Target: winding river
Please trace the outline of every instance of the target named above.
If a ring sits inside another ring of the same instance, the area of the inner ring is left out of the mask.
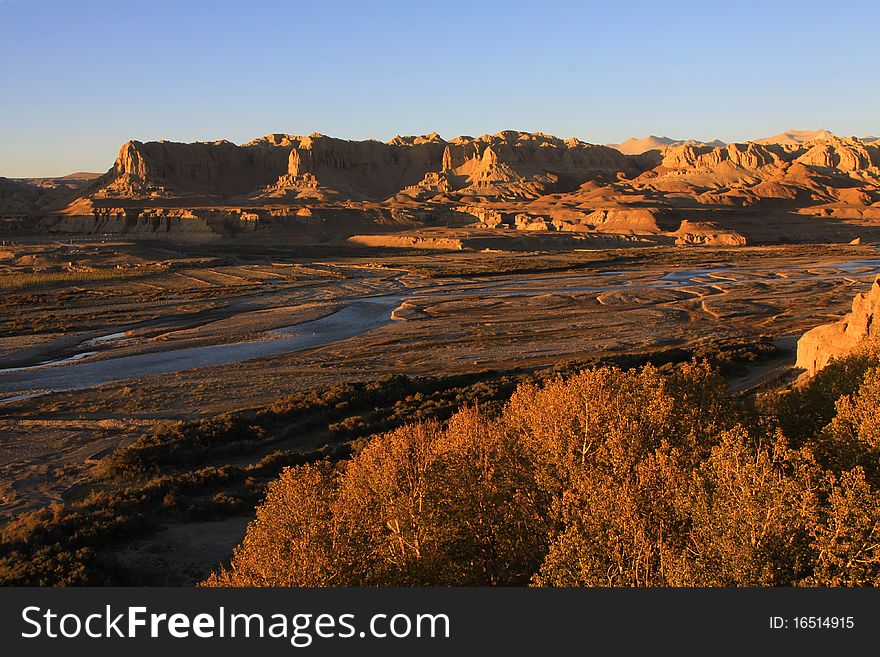
[[[120,336],[118,329],[108,328],[108,335],[88,341],[82,346],[92,348],[65,358],[0,371],[0,404],[49,393],[90,388],[132,377],[167,374],[208,366],[226,365],[249,360],[298,352],[329,345],[359,336],[392,323],[392,312],[406,299],[419,300],[458,296],[510,296],[605,292],[644,288],[670,289],[760,282],[770,284],[800,281],[871,277],[880,273],[880,259],[861,259],[820,267],[729,268],[678,270],[659,275],[654,281],[618,281],[596,286],[595,279],[607,276],[624,277],[637,272],[605,272],[588,274],[594,284],[587,286],[570,285],[579,277],[566,276],[490,282],[479,288],[470,283],[355,298],[338,311],[324,317],[266,333],[269,339],[216,345],[189,347],[100,359],[89,359],[97,353],[94,346]],[[757,275],[760,271],[769,274],[787,269],[793,273],[789,276]],[[728,275],[746,276],[753,271],[756,277],[732,278]]]

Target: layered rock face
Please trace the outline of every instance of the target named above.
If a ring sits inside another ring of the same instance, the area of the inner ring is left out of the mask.
[[[745,144],[732,143],[721,147],[715,147],[686,144],[669,148],[664,154],[662,165],[668,169],[701,170],[712,170],[727,162],[745,169],[754,170],[770,166],[778,166],[783,160],[784,151],[781,147],[770,145],[764,145],[750,142]]]
[[[84,187],[79,196],[90,199],[174,199],[197,198],[220,201],[298,198],[385,201],[400,194],[411,197],[478,196],[489,200],[502,197],[536,199],[551,193],[576,194],[585,183],[600,183],[626,206],[629,196],[646,191],[690,195],[695,204],[746,204],[763,199],[795,199],[806,192],[817,198],[871,205],[880,198],[876,188],[880,171],[880,143],[833,137],[796,144],[733,143],[720,146],[680,142],[640,155],[627,155],[615,149],[542,134],[507,131],[495,134],[446,140],[435,134],[417,137],[399,137],[389,142],[343,140],[316,134],[304,137],[275,133],[240,146],[226,141],[192,143],[130,141],[123,145],[111,171]],[[654,198],[654,206],[681,205],[682,199]],[[26,208],[29,198],[19,190],[15,203]],[[13,192],[0,189],[4,199],[11,199]],[[836,173],[850,180],[827,178]]]
[[[500,189],[513,184],[511,191],[517,190],[527,197],[530,192],[537,193],[562,181],[576,187],[589,180],[623,173],[632,175],[641,171],[637,161],[609,147],[587,144],[576,139],[563,140],[540,133],[531,134],[507,131],[490,136],[486,135],[478,138],[460,137],[447,144],[443,154],[442,173],[460,178],[464,191],[495,186]]]
[[[122,146],[112,170],[61,195],[49,196],[29,182],[0,180],[0,218],[36,217],[35,227],[46,217],[92,217],[95,225],[108,226],[107,217],[124,217],[128,223],[154,215],[187,220],[187,210],[202,218],[207,210],[221,210],[234,217],[246,211],[264,217],[269,207],[288,217],[321,216],[316,225],[348,223],[352,211],[382,226],[457,225],[472,223],[488,229],[582,232],[664,236],[666,244],[739,246],[747,242],[880,240],[880,143],[867,139],[843,138],[821,131],[795,131],[761,141],[717,145],[649,138],[661,146],[637,154],[540,133],[508,132],[447,140],[436,134],[398,137],[388,142],[343,140],[318,134],[303,136],[274,133],[240,146],[226,141],[192,143],[130,141]]]
[[[675,233],[676,237],[675,244],[684,245],[727,246],[743,246],[748,242],[744,236],[734,231],[722,229],[712,223],[695,223],[685,219]]]
[[[880,165],[880,147],[875,143],[864,143],[857,139],[839,139],[835,138],[820,141],[811,146],[807,152],[799,156],[796,161],[805,165],[851,173],[862,171],[875,172]]]
[[[859,293],[854,299],[851,312],[836,322],[819,326],[805,333],[798,342],[797,351],[797,367],[804,369],[811,376],[826,366],[830,361],[848,355],[863,339],[870,339],[880,336],[880,277],[877,277],[868,293]]]
[[[663,150],[662,166],[670,170],[711,172],[726,162],[758,174],[763,169],[764,178],[774,174],[784,175],[789,166],[796,163],[821,169],[831,169],[844,173],[862,172],[876,176],[880,162],[880,146],[874,142],[864,142],[858,139],[830,136],[812,142],[796,143],[752,142],[728,144],[722,147],[712,147],[705,145],[686,144],[671,146]]]
[[[307,137],[286,137],[282,142],[291,146],[287,159],[287,171],[275,180],[269,195],[305,189],[325,189],[342,197],[357,199],[386,199],[406,187],[415,185],[425,178],[427,173],[438,169],[446,143],[436,135],[418,138],[399,138],[387,144],[376,141],[349,141],[318,135]],[[261,145],[260,141],[251,144]]]
[[[167,198],[206,196],[223,199],[297,196],[302,190],[319,190],[331,197],[353,200],[386,200],[400,193],[426,193],[536,198],[551,192],[571,193],[590,180],[611,184],[618,179],[633,180],[632,188],[617,190],[623,194],[641,188],[670,193],[670,184],[689,194],[730,195],[732,181],[745,197],[795,199],[802,190],[836,199],[855,187],[872,187],[861,195],[873,202],[880,173],[880,145],[851,138],[826,137],[816,141],[792,144],[747,142],[715,146],[693,143],[675,144],[638,156],[572,139],[564,140],[549,135],[507,131],[475,138],[462,136],[447,142],[438,135],[396,138],[390,142],[343,140],[316,134],[305,137],[273,134],[241,146],[224,141],[211,143],[129,142],[123,146],[112,170],[84,191],[92,197]],[[852,180],[830,180],[828,174],[845,175]],[[717,197],[718,204],[729,204]]]
[[[258,145],[241,147],[226,141],[219,142],[186,144],[170,142],[151,142],[145,143],[130,141],[122,147],[112,170],[88,189],[97,197],[152,197],[211,196],[222,198],[244,194],[258,186],[273,183],[287,168],[288,153],[282,148],[263,148]]]
[[[487,188],[534,198],[563,180],[570,188],[601,175],[614,176],[618,173],[639,174],[638,163],[611,148],[586,144],[574,139],[565,141],[551,136],[509,131],[475,138],[461,137],[448,143],[436,134],[418,137],[398,137],[388,143],[376,141],[350,141],[314,134],[306,137],[272,134],[239,147],[229,142],[184,144],[165,142],[129,142],[123,146],[112,171],[89,191],[105,197],[177,197],[210,195],[224,200],[246,195],[254,198],[296,196],[304,190],[321,190],[331,197],[360,200],[383,200],[410,188],[446,187],[443,191],[479,192]]]

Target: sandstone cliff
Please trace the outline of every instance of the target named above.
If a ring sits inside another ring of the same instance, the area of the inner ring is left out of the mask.
[[[819,326],[805,333],[798,342],[797,351],[797,367],[804,369],[811,376],[823,368],[833,359],[842,357],[850,353],[862,339],[880,337],[880,277],[877,277],[869,291],[855,296],[851,312],[836,322]]]
[[[689,194],[698,205],[751,205],[765,200],[794,199],[804,196],[826,202],[857,200],[859,205],[873,204],[880,174],[880,145],[851,138],[826,137],[793,145],[751,142],[715,146],[690,142],[671,145],[643,155],[626,155],[615,149],[547,135],[506,131],[492,135],[456,138],[447,142],[437,134],[415,137],[398,137],[388,142],[343,140],[316,134],[304,137],[275,133],[240,146],[225,141],[188,144],[169,142],[126,142],[111,171],[83,188],[81,196],[93,199],[170,199],[207,198],[215,201],[295,199],[381,201],[396,198],[466,197],[535,199],[551,193],[572,193],[587,182],[605,185],[626,206],[628,194],[645,190],[662,194]],[[655,198],[654,206],[681,205],[682,199]]]
[[[639,174],[639,163],[610,148],[583,143],[575,139],[563,140],[547,135],[508,131],[474,138],[463,137],[447,142],[435,134],[417,137],[398,137],[390,142],[342,140],[318,134],[303,137],[276,133],[240,146],[225,141],[208,143],[128,142],[122,147],[112,170],[84,191],[95,198],[180,198],[190,196],[211,196],[221,199],[297,196],[302,190],[316,189],[338,198],[384,200],[408,188],[436,187],[465,194],[480,194],[488,190],[534,198],[559,184],[571,188],[600,176],[615,177],[618,173]]]
[[[227,141],[192,143],[130,141],[123,145],[113,166],[106,174],[57,194],[47,194],[35,183],[0,179],[0,217],[33,217],[32,229],[62,229],[58,217],[78,218],[74,224],[118,233],[154,225],[156,216],[187,220],[221,211],[236,221],[245,213],[279,212],[290,217],[314,216],[316,227],[348,225],[353,215],[382,227],[425,225],[459,226],[471,223],[490,228],[529,231],[603,232],[618,235],[657,235],[669,242],[738,246],[744,243],[799,241],[880,241],[880,142],[840,137],[822,131],[785,133],[779,138],[732,144],[672,143],[656,137],[659,147],[631,156],[616,149],[540,133],[505,132],[447,140],[436,134],[396,137],[388,142],[343,140],[315,133],[307,136],[274,133],[239,146]],[[175,222],[170,232],[185,230]]]
[[[855,138],[845,139],[831,137],[812,143],[808,151],[797,158],[797,162],[811,166],[837,170],[850,173],[862,171],[876,173],[880,164],[880,145],[873,143],[865,143]]]
[[[377,141],[349,141],[318,135],[307,137],[287,137],[284,141],[289,147],[286,170],[265,193],[271,196],[292,192],[297,193],[305,189],[324,189],[345,198],[362,199],[386,199],[406,187],[415,185],[425,178],[427,173],[439,169],[446,143],[435,133],[426,137],[408,138],[399,137],[387,144]]]
[[[749,142],[744,144],[734,143],[721,147],[713,147],[702,145],[685,144],[668,149],[664,154],[662,165],[669,169],[702,170],[712,170],[727,162],[745,169],[757,169],[770,166],[777,166],[783,161],[783,153],[782,148]]]
[[[258,186],[271,184],[287,170],[288,152],[282,148],[264,148],[259,145],[238,146],[226,141],[208,143],[142,142],[130,141],[123,145],[112,170],[87,189],[97,197],[124,198],[155,197],[170,198],[185,196],[211,196],[227,198],[247,193]]]

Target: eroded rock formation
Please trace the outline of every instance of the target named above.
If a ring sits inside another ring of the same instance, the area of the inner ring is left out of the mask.
[[[867,293],[859,293],[854,298],[851,312],[836,322],[819,326],[805,333],[798,342],[797,351],[797,367],[804,369],[811,376],[826,366],[830,361],[848,355],[863,339],[872,339],[880,335],[880,277],[877,277]]]
[[[880,240],[880,143],[869,139],[843,138],[821,131],[794,131],[766,140],[718,145],[647,138],[659,147],[629,155],[617,149],[539,133],[506,132],[447,140],[436,134],[398,137],[388,142],[343,140],[318,134],[303,136],[274,133],[239,146],[227,141],[188,143],[131,141],[123,145],[112,169],[100,177],[50,195],[32,182],[0,179],[0,216],[16,219],[15,225],[58,230],[89,225],[108,232],[163,230],[163,217],[197,221],[220,211],[231,218],[223,232],[240,233],[232,228],[242,215],[309,217],[325,228],[361,221],[383,227],[454,226],[470,224],[492,230],[591,232],[622,235],[655,236],[662,243],[740,246],[745,242]],[[109,224],[116,219],[128,222],[121,227]],[[77,218],[65,228],[63,218]]]

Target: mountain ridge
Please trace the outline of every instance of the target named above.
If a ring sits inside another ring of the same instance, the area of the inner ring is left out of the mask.
[[[719,145],[690,141],[674,142],[631,155],[610,147],[547,134],[508,131],[446,140],[436,133],[379,140],[346,140],[315,133],[305,136],[274,132],[241,145],[222,140],[212,142],[126,141],[110,171],[62,192],[47,195],[25,182],[0,179],[0,212],[15,229],[126,230],[128,225],[157,226],[173,218],[175,227],[190,220],[224,224],[223,231],[286,221],[329,228],[388,230],[423,225],[474,225],[488,229],[583,232],[602,231],[628,235],[665,235],[685,243],[732,243],[799,239],[880,240],[880,143],[813,130],[811,141],[805,131],[787,131],[785,140],[767,139]]]

